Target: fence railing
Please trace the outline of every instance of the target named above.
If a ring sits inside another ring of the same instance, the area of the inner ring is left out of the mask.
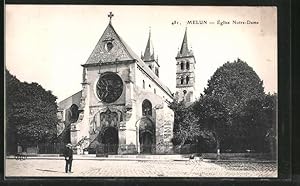
[[[194,144],[185,144],[180,146],[178,145],[167,145],[163,144],[157,145],[156,144],[150,145],[145,145],[141,144],[138,149],[137,145],[131,144],[99,144],[93,148],[87,148],[89,154],[120,154],[118,153],[127,154],[135,154],[139,153],[148,154],[181,154],[204,153],[215,153],[215,151],[209,152],[202,152],[201,146]],[[48,144],[27,145],[21,147],[21,150],[18,149],[17,153],[24,152],[28,154],[63,154],[65,147],[66,143],[50,143]],[[227,153],[225,151],[220,153]],[[231,153],[236,153],[235,151]],[[253,152],[250,153],[253,154]]]
[[[181,146],[165,145],[146,145],[140,144],[139,153],[136,145],[132,144],[127,145],[119,144],[100,144],[93,148],[87,148],[89,154],[96,154],[100,156],[104,156],[118,154],[180,154],[186,154],[188,158],[192,154],[196,156],[200,156],[203,158],[212,159],[235,160],[237,159],[242,160],[251,159],[272,160],[276,160],[276,154],[266,153],[258,153],[246,151],[242,153],[232,152],[221,152],[219,157],[216,152],[201,152],[200,146],[195,144],[186,144]],[[65,147],[65,143],[54,143],[50,144],[41,144],[33,145],[19,146],[18,151],[15,155],[17,159],[23,158],[31,154],[63,154]]]
[[[116,154],[118,153],[118,149],[120,145],[116,144],[102,144],[98,145],[95,149],[96,150],[95,153],[98,154]],[[90,152],[94,150],[93,149],[89,149],[89,153],[92,153]]]
[[[192,145],[188,144],[188,145],[177,146],[169,145],[146,145],[142,144],[139,146],[139,150],[137,149],[138,147],[132,144],[127,145],[119,144],[100,144],[95,148],[93,149],[89,149],[89,153],[104,154],[118,154],[119,149],[123,154],[137,154],[138,152],[144,154],[183,154],[198,153],[200,149],[197,145]]]
[[[62,154],[64,152],[65,146],[67,144],[61,143],[55,143],[51,144],[38,144],[37,146],[39,155],[40,154]]]
[[[67,144],[61,143],[43,143],[43,144],[25,145],[19,145],[18,144],[17,149],[16,153],[18,154],[20,153],[33,154],[61,154],[64,152],[65,146]]]
[[[154,145],[156,144],[148,145],[143,145],[142,143],[139,147],[139,152],[145,154],[187,154],[200,152],[199,151],[200,148],[196,145],[190,144],[180,146],[166,145]],[[91,154],[118,154],[118,151],[124,152],[127,154],[137,154],[138,152],[137,146],[133,144],[100,144],[96,146],[97,147],[87,149],[90,155]],[[22,146],[21,151],[21,152],[25,152],[29,154],[61,154],[64,152],[65,146],[67,144],[61,143],[46,143],[42,144]],[[18,152],[20,151],[19,149]]]

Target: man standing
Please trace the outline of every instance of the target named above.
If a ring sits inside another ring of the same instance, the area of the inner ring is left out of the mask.
[[[70,143],[66,145],[66,150],[65,148],[64,156],[66,161],[65,170],[66,173],[72,173],[71,169],[72,167],[73,153],[72,146]]]

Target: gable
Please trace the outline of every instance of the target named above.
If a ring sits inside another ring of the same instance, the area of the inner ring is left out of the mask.
[[[91,54],[88,59],[86,63],[82,66],[86,67],[91,65],[99,65],[100,61],[106,64],[110,63],[125,61],[131,61],[131,60],[137,63],[138,69],[142,71],[153,81],[166,93],[172,98],[172,94],[168,87],[164,85],[149,67],[145,63],[122,39],[116,32],[111,23],[109,23],[103,34],[99,40]],[[110,51],[107,46],[109,42],[111,42],[113,46]]]
[[[94,49],[88,59],[86,63],[87,64],[92,64],[99,63],[99,61],[104,62],[111,62],[118,61],[133,60],[132,56],[130,54],[126,48],[122,40],[115,31],[111,24],[109,24],[105,30],[103,34],[97,43]]]

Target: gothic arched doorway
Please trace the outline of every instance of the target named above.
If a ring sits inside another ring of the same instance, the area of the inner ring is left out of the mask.
[[[111,154],[117,154],[118,150],[118,130],[114,127],[107,127],[104,131],[102,138],[102,142],[104,146],[104,153]]]
[[[153,139],[153,134],[151,132],[147,131],[143,132],[140,136],[141,152],[142,153],[146,154],[150,154],[152,153]]]
[[[140,149],[140,153],[149,154],[155,153],[155,125],[152,120],[148,117],[142,117],[138,124],[139,128],[139,139]]]

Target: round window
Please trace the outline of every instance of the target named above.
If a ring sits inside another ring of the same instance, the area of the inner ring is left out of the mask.
[[[118,75],[115,73],[106,73],[100,77],[96,85],[96,89],[97,95],[101,101],[108,103],[111,103],[117,100],[121,95],[123,91],[123,84],[122,80],[119,75]]]

